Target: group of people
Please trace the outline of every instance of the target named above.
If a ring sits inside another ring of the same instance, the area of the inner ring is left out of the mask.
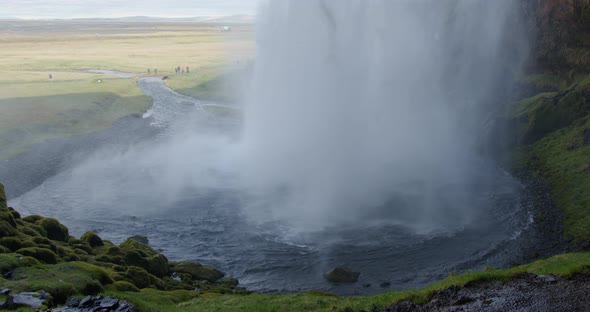
[[[190,68],[189,66],[183,67],[179,66],[175,68],[175,72],[177,75],[180,74],[189,74],[190,72]]]
[[[175,74],[189,74],[190,72],[190,68],[189,66],[185,66],[181,67],[182,66],[178,66],[174,68]],[[156,75],[158,75],[158,69],[156,68],[153,69],[153,74]],[[147,74],[150,75],[152,74],[152,71],[149,67],[147,70]]]

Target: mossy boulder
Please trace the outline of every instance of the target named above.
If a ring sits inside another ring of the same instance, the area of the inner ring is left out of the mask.
[[[63,242],[67,242],[69,237],[69,233],[68,229],[57,220],[52,218],[44,218],[36,223],[41,226],[47,233],[47,237],[52,240],[55,240]]]
[[[87,243],[92,247],[97,247],[104,246],[104,242],[103,241],[99,236],[94,233],[90,231],[87,231],[81,238],[81,240],[86,242]]]
[[[127,270],[123,276],[127,280],[132,283],[140,289],[149,287],[151,284],[150,275],[147,271],[142,268],[134,266],[130,266]]]
[[[0,237],[16,236],[18,233],[15,227],[11,226],[11,224],[8,224],[10,223],[3,220],[0,220]]]
[[[326,273],[325,278],[329,281],[335,283],[353,283],[357,282],[360,274],[359,272],[353,272],[350,268],[342,267],[337,267]]]
[[[43,235],[39,232],[38,232],[36,228],[34,228],[29,225],[24,225],[26,226],[23,226],[18,229],[21,233],[26,235],[29,236],[33,236],[33,237],[37,236],[41,237],[42,236],[46,236],[46,232],[44,232],[45,234]]]
[[[12,207],[8,207],[9,212],[10,212],[15,220],[20,220],[22,222],[20,213],[13,208]]]
[[[170,270],[178,274],[184,273],[185,274],[189,274],[193,280],[197,281],[204,280],[213,283],[217,281],[222,278],[225,274],[217,269],[194,262],[177,262],[175,263],[171,263],[171,267]]]
[[[146,244],[137,241],[133,239],[128,239],[119,246],[120,252],[124,253],[124,260],[128,265],[140,267],[152,274],[158,277],[164,277],[169,271],[168,259],[154,250]],[[108,254],[112,250],[114,254],[116,249],[109,249]]]
[[[228,287],[232,289],[238,286],[239,284],[239,283],[238,279],[229,277],[225,278],[223,278],[218,281],[218,284]]]
[[[148,237],[140,235],[135,235],[130,237],[129,236],[128,240],[133,240],[143,244],[148,245],[149,243]]]
[[[16,220],[15,219],[12,213],[9,212],[11,211],[6,210],[4,211],[0,211],[0,220],[7,222],[11,227],[16,228],[17,226]]]
[[[139,292],[140,290],[133,284],[126,281],[117,281],[112,285],[113,287],[116,291],[129,292]]]
[[[119,247],[115,246],[111,247],[109,247],[106,252],[107,255],[114,256],[123,256],[124,254]]]
[[[21,248],[22,248],[22,240],[16,237],[2,237],[4,238],[0,238],[0,246],[3,246],[7,248],[12,251],[15,251]]]
[[[58,260],[58,258],[56,254],[52,251],[48,249],[33,247],[29,247],[31,248],[21,248],[15,252],[24,256],[29,256],[48,264],[57,264]]]
[[[44,219],[44,217],[37,215],[30,215],[23,218],[21,219],[24,221],[29,223],[34,224],[39,221],[43,219]]]

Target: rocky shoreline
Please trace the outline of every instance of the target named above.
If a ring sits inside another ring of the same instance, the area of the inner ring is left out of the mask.
[[[545,275],[537,276],[529,274],[524,274],[507,281],[477,282],[461,287],[451,287],[437,292],[424,304],[417,304],[410,301],[403,301],[380,311],[383,312],[414,312],[437,311],[445,312],[468,311],[509,311],[552,312],[587,311],[590,306],[590,275],[584,274],[577,274],[568,279],[552,275]]]

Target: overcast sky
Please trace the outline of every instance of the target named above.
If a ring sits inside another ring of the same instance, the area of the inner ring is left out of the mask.
[[[108,17],[143,16],[170,17],[183,17],[219,15],[255,14],[258,0],[0,0],[0,18],[75,18]]]

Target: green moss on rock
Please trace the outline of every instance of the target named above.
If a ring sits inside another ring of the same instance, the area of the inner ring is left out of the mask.
[[[66,243],[69,237],[69,233],[68,229],[57,220],[52,218],[45,218],[37,222],[47,233],[47,237],[52,240],[62,241]]]
[[[18,233],[16,229],[7,222],[4,220],[0,220],[0,237],[16,236]]]
[[[16,237],[2,237],[4,238],[0,238],[0,245],[5,247],[12,251],[15,251],[21,248],[22,248],[22,240]]]
[[[35,215],[30,215],[22,218],[22,220],[29,223],[34,224],[39,221],[45,218],[41,217],[43,216]]]
[[[134,266],[130,266],[127,270],[123,276],[127,280],[132,283],[139,288],[145,288],[149,287],[151,283],[150,281],[150,277],[148,272],[142,268]]]
[[[176,262],[171,264],[170,270],[178,274],[181,273],[189,274],[193,280],[197,281],[201,280],[205,280],[212,283],[217,281],[222,278],[225,274],[217,269],[197,263],[193,262]]]
[[[56,254],[52,251],[48,249],[39,248],[33,247],[29,247],[31,248],[21,248],[15,252],[24,256],[29,256],[48,264],[55,264],[58,262],[58,258]]]
[[[141,290],[134,285],[133,284],[126,281],[117,281],[112,285],[115,290],[117,291],[130,292],[138,292]]]
[[[97,235],[94,233],[90,231],[87,231],[81,238],[81,240],[87,242],[92,248],[97,247],[104,246],[103,240]]]
[[[5,211],[0,212],[0,220],[2,220],[8,223],[11,227],[16,228],[17,226],[17,224],[13,215],[10,211],[7,210]]]
[[[128,240],[133,240],[142,244],[148,245],[149,243],[149,241],[147,237],[142,235],[136,235],[129,237]]]

